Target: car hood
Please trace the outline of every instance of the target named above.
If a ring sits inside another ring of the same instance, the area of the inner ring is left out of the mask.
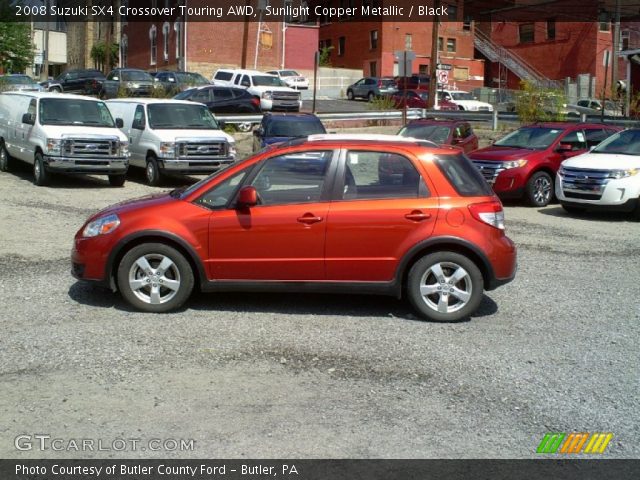
[[[43,128],[46,129],[47,137],[52,138],[61,138],[65,137],[72,138],[94,138],[97,140],[107,137],[116,137],[123,141],[127,141],[127,137],[116,127],[98,127],[83,125],[43,125]]]
[[[538,151],[508,147],[490,146],[475,151],[469,154],[470,160],[504,161],[514,160],[524,158]]]
[[[197,140],[218,141],[226,141],[229,143],[234,143],[235,141],[233,137],[221,130],[193,129],[154,129],[154,133],[163,141],[193,141]]]
[[[636,168],[640,170],[640,156],[635,156],[615,154],[597,153],[588,153],[579,155],[566,160],[561,165],[565,167],[592,169],[613,169],[620,170]]]
[[[133,211],[138,209],[151,207],[154,206],[159,206],[177,201],[177,198],[171,197],[170,192],[161,192],[127,200],[108,206],[91,217],[88,222],[99,217],[110,214],[120,214]]]

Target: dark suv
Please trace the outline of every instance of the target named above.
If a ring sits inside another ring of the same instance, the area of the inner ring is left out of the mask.
[[[154,80],[157,84],[161,85],[168,94],[172,94],[174,95],[189,88],[203,86],[212,84],[207,79],[198,73],[178,71],[160,71],[155,73]]]
[[[381,294],[407,298],[419,315],[435,321],[457,321],[475,313],[485,292],[512,280],[516,267],[516,248],[504,232],[503,207],[482,177],[459,149],[428,146],[411,138],[377,136],[376,140],[356,136],[321,135],[306,139],[300,139],[266,149],[191,186],[111,206],[89,218],[76,234],[72,256],[72,274],[79,279],[98,282],[119,291],[134,308],[151,312],[173,311],[185,303],[195,288],[204,291],[307,291]],[[389,163],[399,165],[390,181],[383,181],[381,174]]]
[[[57,92],[76,93],[90,95],[97,95],[101,92],[102,84],[106,77],[101,71],[94,69],[75,69],[64,72],[54,79],[42,82],[41,85],[47,90],[53,92]]]
[[[103,83],[99,94],[101,98],[106,99],[114,98],[118,97],[119,92],[124,91],[128,97],[150,97],[156,88],[163,88],[158,84],[156,84],[154,79],[149,73],[139,69],[119,68],[111,71]]]
[[[320,120],[316,115],[309,113],[272,113],[268,112],[264,114],[261,125],[253,132],[254,136],[253,151],[255,152],[270,144],[288,141],[297,138],[317,134],[325,134],[326,130]]]

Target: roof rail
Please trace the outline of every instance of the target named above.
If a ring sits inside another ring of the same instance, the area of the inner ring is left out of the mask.
[[[377,142],[410,143],[433,147],[439,147],[436,143],[428,140],[424,140],[412,137],[405,137],[397,135],[371,134],[315,134],[307,137],[307,141],[366,141]]]

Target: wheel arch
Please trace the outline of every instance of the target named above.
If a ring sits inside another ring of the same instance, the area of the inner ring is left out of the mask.
[[[147,243],[161,243],[174,248],[182,254],[189,263],[194,274],[195,286],[198,290],[207,280],[206,274],[202,263],[193,247],[180,238],[172,234],[162,231],[153,231],[144,231],[135,233],[120,240],[110,253],[105,268],[105,277],[108,281],[108,284],[113,291],[118,291],[117,278],[117,269],[119,265],[126,253],[136,246]]]

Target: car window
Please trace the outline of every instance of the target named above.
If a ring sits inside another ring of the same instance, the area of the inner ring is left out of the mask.
[[[215,76],[214,78],[218,80],[228,81],[232,78],[233,74],[231,72],[219,71],[215,74]]]
[[[221,183],[217,185],[206,193],[195,202],[198,203],[209,208],[216,209],[225,208],[228,204],[235,194],[239,186],[242,182],[250,169],[250,167],[236,173]]]
[[[227,100],[233,98],[232,94],[231,89],[226,88],[222,88],[220,89],[216,89],[212,91],[214,99],[218,101],[223,100]]]
[[[309,120],[303,121],[299,121],[295,119],[281,119],[275,118],[265,126],[265,135],[271,137],[305,137],[310,135],[327,133],[320,120],[314,121]]]
[[[373,199],[414,198],[428,196],[427,189],[416,168],[409,159],[401,155],[383,152],[361,151],[348,151],[344,172],[344,186],[342,200]]]
[[[585,133],[586,141],[588,149],[589,148],[597,145],[611,134],[602,129],[586,129],[584,133]]]
[[[265,161],[256,176],[251,183],[258,191],[259,199],[259,204],[264,206],[319,202],[324,188],[328,169],[333,151],[307,151],[282,155],[270,158]]]
[[[133,125],[137,125],[136,124],[140,127],[144,127],[145,125],[145,120],[144,107],[141,105],[137,105],[136,109],[134,114]]]
[[[191,98],[192,101],[205,103],[210,101],[211,96],[210,95],[210,90],[208,89],[202,89],[204,90],[200,90],[192,95]]]
[[[36,99],[31,99],[30,103],[29,104],[27,112],[31,117],[33,119],[35,119],[36,115]]]
[[[251,85],[249,77],[247,75],[243,75],[242,77],[241,84],[243,86],[250,87]]]
[[[577,105],[581,107],[588,107],[589,103],[590,102],[582,100],[577,102]]]
[[[571,151],[576,151],[588,148],[587,147],[586,144],[585,134],[582,130],[578,130],[567,133],[562,139],[561,137],[560,143],[565,144],[571,145]]]
[[[461,197],[462,196],[488,196],[493,195],[492,189],[478,170],[468,159],[464,154],[460,153],[459,154],[434,156],[434,161],[438,167]]]
[[[447,143],[451,132],[451,126],[446,126],[430,124],[409,124],[401,129],[398,134],[399,135],[405,137],[411,137],[421,139],[430,140],[436,143]]]

